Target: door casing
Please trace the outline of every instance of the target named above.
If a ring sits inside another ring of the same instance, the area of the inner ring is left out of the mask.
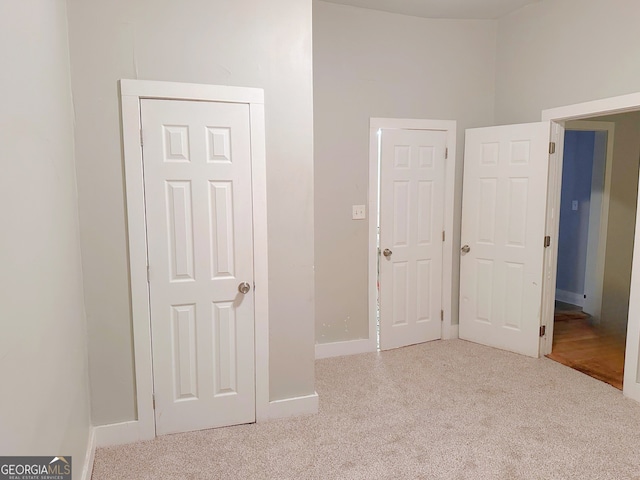
[[[377,267],[378,252],[377,237],[377,220],[379,216],[378,201],[379,150],[378,131],[383,129],[435,130],[447,132],[447,144],[448,152],[445,169],[444,188],[444,222],[445,240],[443,244],[442,293],[443,316],[442,325],[442,339],[458,338],[457,325],[452,325],[452,312],[453,308],[452,299],[457,303],[457,295],[453,296],[453,271],[459,264],[456,248],[454,253],[454,216],[456,173],[456,121],[410,119],[370,118],[370,139],[369,188],[368,206],[369,214],[368,314],[369,320],[369,334],[368,339],[364,340],[367,351],[377,351],[377,282],[378,278]]]
[[[547,233],[552,239],[552,247],[545,250],[545,280],[543,290],[543,316],[542,325],[546,326],[546,335],[541,338],[540,351],[542,356],[551,353],[554,321],[553,308],[555,293],[557,262],[557,242],[559,230],[559,214],[550,222],[551,210],[559,211],[562,168],[562,158],[564,143],[564,128],[567,121],[579,120],[599,116],[626,113],[640,110],[640,93],[626,95],[544,110],[542,114],[542,121],[552,121],[552,130],[551,141],[556,143],[556,153],[550,158],[549,182],[547,212]],[[628,322],[626,346],[623,391],[624,395],[640,402],[640,241],[640,222],[636,221]],[[637,212],[640,212],[640,198]]]
[[[134,80],[120,80],[120,87],[128,237],[132,319],[135,368],[137,420],[125,423],[120,437],[109,443],[124,443],[154,438],[156,434],[153,404],[153,387],[150,314],[147,275],[147,242],[141,142],[140,99],[192,100],[224,102],[248,104],[250,117],[253,227],[254,278],[256,288],[254,292],[255,342],[256,421],[281,416],[271,410],[282,410],[279,405],[272,406],[269,400],[269,345],[267,235],[265,123],[264,116],[264,94],[263,89]]]

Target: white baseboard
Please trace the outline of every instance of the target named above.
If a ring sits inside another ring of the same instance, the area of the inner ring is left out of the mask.
[[[443,340],[459,339],[459,325],[450,325],[448,329],[448,335],[446,331],[444,335],[443,336]]]
[[[95,428],[91,426],[90,430],[87,444],[87,448],[84,461],[84,464],[82,468],[81,480],[91,480],[95,456],[96,447],[95,434]]]
[[[556,289],[555,299],[562,302],[582,307],[584,306],[584,294],[582,294],[566,291],[560,289]]]
[[[143,436],[140,432],[140,426],[138,421],[130,421],[115,424],[105,425],[95,427],[95,442],[97,447],[102,447],[126,444],[149,439],[154,437]]]
[[[316,360],[321,359],[342,356],[373,352],[377,351],[377,346],[375,340],[365,339],[357,339],[359,340],[354,340],[320,344],[315,344],[315,356]]]
[[[623,395],[635,401],[640,403],[640,385],[634,377],[627,372],[632,368],[625,368],[625,377],[623,383]]]
[[[305,396],[289,398],[270,402],[267,412],[262,414],[260,418],[257,419],[258,422],[262,421],[297,416],[311,414],[315,414],[318,412],[319,400],[318,395],[315,391],[313,394]]]
[[[93,427],[93,451],[98,447],[103,447],[127,444],[154,438],[154,436],[145,435],[141,433],[141,426],[139,420]],[[305,396],[289,398],[270,402],[266,412],[261,414],[256,421],[261,421],[317,413],[319,402],[318,395],[314,392],[313,394]]]

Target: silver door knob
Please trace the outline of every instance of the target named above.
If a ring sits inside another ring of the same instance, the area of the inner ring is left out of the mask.
[[[470,248],[469,245],[465,245],[461,248],[461,252],[464,254],[466,254],[470,252]]]
[[[389,257],[392,255],[392,251],[388,248],[383,251],[383,255],[388,258]]]
[[[245,294],[249,292],[251,287],[250,288],[250,284],[246,282],[241,282],[238,287],[238,291],[243,294]]]

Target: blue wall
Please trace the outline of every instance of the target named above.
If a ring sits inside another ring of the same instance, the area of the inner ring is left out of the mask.
[[[565,136],[559,237],[558,256],[557,289],[578,294],[584,294],[586,259],[589,222],[589,213],[594,153],[595,131],[566,131]],[[572,210],[572,201],[578,201],[578,211]]]

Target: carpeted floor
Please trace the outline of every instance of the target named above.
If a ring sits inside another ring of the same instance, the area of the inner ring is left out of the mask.
[[[317,361],[317,390],[320,397],[320,414],[307,417],[161,437],[149,442],[97,450],[92,480],[199,479],[514,479],[591,479],[640,480],[640,404],[623,397],[619,390],[546,358],[532,359],[458,340],[429,343],[388,352]]]

